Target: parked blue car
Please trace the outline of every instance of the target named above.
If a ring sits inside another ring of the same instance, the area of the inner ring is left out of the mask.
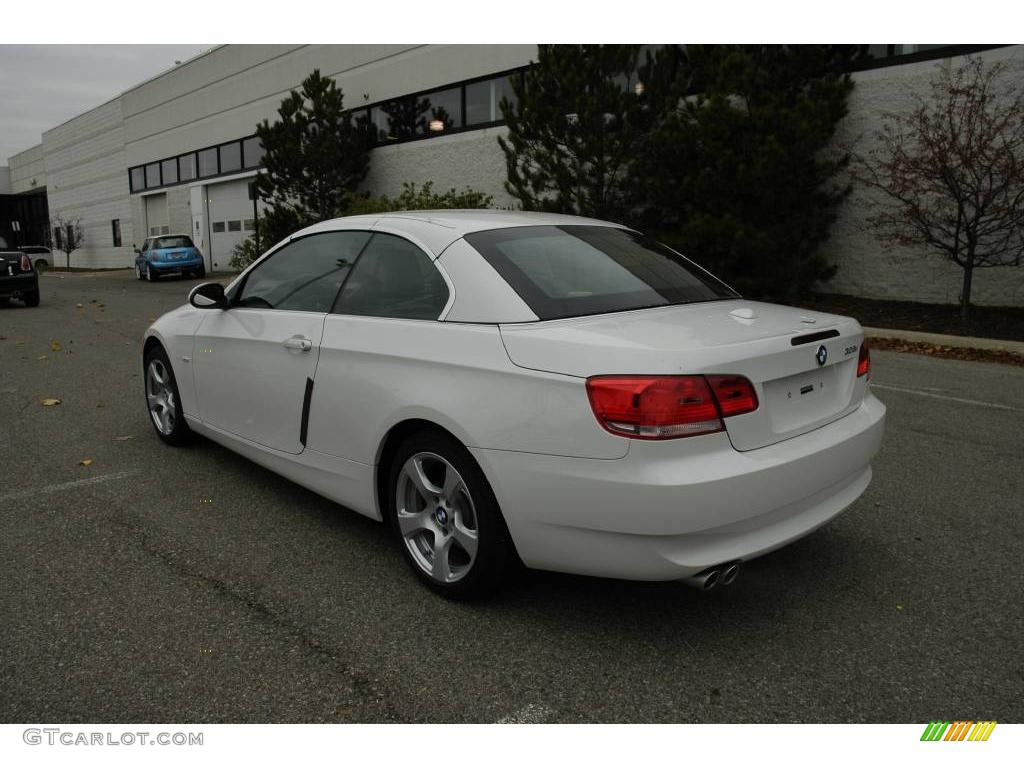
[[[185,276],[191,275],[201,278],[206,274],[205,265],[202,255],[188,235],[170,234],[146,238],[142,248],[136,250],[135,266],[136,278],[154,281],[163,275],[174,274]]]

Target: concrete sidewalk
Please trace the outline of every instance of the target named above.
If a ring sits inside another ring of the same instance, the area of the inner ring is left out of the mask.
[[[1024,342],[921,332],[896,329],[887,329],[864,326],[864,331],[869,338],[889,339],[928,344],[947,347],[1002,351],[1024,356]]]

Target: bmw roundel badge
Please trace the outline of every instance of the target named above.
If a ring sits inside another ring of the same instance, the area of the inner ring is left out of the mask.
[[[820,345],[817,350],[815,356],[817,362],[819,366],[823,366],[826,363],[828,356],[827,348],[823,345]]]

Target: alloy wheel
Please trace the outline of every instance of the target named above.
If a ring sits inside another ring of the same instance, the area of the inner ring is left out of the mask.
[[[399,471],[396,487],[397,522],[403,541],[415,564],[436,582],[450,584],[459,581],[469,573],[476,559],[479,542],[478,520],[474,503],[464,480],[451,463],[436,453],[421,452],[410,456]]]
[[[169,372],[161,359],[153,359],[148,365],[146,377],[146,393],[149,410],[155,426],[160,433],[166,436],[173,432],[176,418],[176,405],[175,396]]]

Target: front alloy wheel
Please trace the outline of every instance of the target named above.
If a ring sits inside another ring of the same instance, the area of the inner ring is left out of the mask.
[[[182,445],[190,441],[193,434],[184,419],[175,378],[166,354],[162,348],[156,347],[145,358],[145,391],[148,411],[152,422],[161,440],[172,445]]]

